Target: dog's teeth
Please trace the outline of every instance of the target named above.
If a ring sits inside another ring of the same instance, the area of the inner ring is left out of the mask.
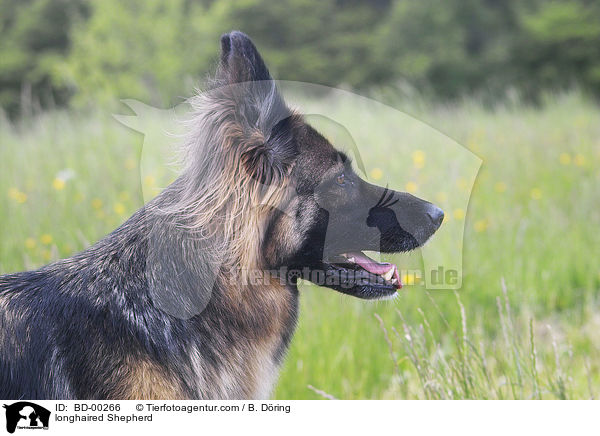
[[[395,268],[393,264],[388,271],[383,275],[383,277],[386,281],[390,281],[392,278],[393,277]]]
[[[395,278],[394,277],[391,281],[391,283],[395,285],[396,283],[397,285],[397,279]]]

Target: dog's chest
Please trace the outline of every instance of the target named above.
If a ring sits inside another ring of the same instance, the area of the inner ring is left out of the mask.
[[[242,300],[230,306],[226,312],[219,313],[220,319],[214,324],[222,326],[222,330],[212,332],[211,348],[196,346],[191,352],[197,397],[219,399],[265,399],[269,397],[274,387],[282,361],[295,327],[297,314],[297,295],[284,288],[269,287],[261,290],[261,294],[241,296]]]

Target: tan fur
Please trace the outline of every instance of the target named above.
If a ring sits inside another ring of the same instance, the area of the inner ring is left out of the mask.
[[[126,368],[127,374],[120,383],[115,398],[131,400],[148,400],[171,399],[185,399],[179,386],[179,382],[173,377],[167,374],[165,370],[157,365],[146,360],[131,361]]]
[[[210,181],[194,191],[195,201],[187,204],[184,211],[176,206],[178,212],[187,215],[190,219],[192,229],[201,229],[201,237],[209,237],[218,233],[226,245],[218,252],[230,254],[229,258],[222,259],[225,267],[238,266],[243,269],[255,267],[260,256],[259,251],[267,215],[274,209],[279,207],[290,193],[288,174],[268,185],[262,184],[250,172],[249,156],[265,145],[266,138],[262,132],[256,129],[245,130],[236,118],[236,93],[244,93],[243,85],[229,85],[219,91],[227,94],[219,98],[211,92],[199,96],[192,102],[197,114],[202,114],[202,118],[193,120],[195,129],[207,125],[220,125],[216,136],[220,142],[211,153],[215,164],[204,177]],[[301,117],[294,113],[293,118],[297,124],[302,122]],[[191,137],[198,136],[192,130]],[[192,160],[190,155],[183,159]],[[191,146],[187,149],[197,150]]]
[[[224,285],[223,306],[227,308],[229,318],[239,320],[241,335],[226,349],[220,350],[222,364],[216,372],[208,368],[200,350],[189,350],[196,381],[188,381],[193,386],[197,386],[200,397],[231,398],[268,398],[278,373],[277,354],[281,349],[284,332],[295,322],[295,306],[289,290],[275,278],[270,278],[267,282],[256,285],[232,281],[233,271],[247,271],[262,272],[265,267],[262,249],[266,229],[275,208],[281,210],[295,191],[291,185],[288,174],[281,174],[264,185],[253,171],[261,168],[260,156],[266,140],[264,132],[243,126],[238,119],[236,98],[244,94],[244,85],[231,85],[199,96],[191,102],[199,117],[192,120],[191,143],[186,146],[185,162],[193,162],[200,155],[208,154],[211,159],[204,160],[200,171],[189,171],[192,175],[201,172],[203,179],[211,182],[195,184],[193,192],[184,192],[182,201],[174,206],[172,212],[181,218],[188,230],[197,231],[199,238],[218,242],[219,246],[214,248],[214,255],[219,257],[221,268],[219,282]],[[212,126],[218,126],[208,139],[217,142],[199,146],[197,137],[204,138],[200,132],[210,130]],[[299,125],[302,121],[298,115],[292,115],[292,123]],[[204,386],[212,386],[214,390],[203,392]],[[289,220],[288,227],[294,222]]]
[[[273,357],[279,345],[280,338],[278,334],[271,333],[260,340],[256,345],[254,359],[249,361],[250,373],[253,374],[253,382],[250,388],[250,393],[249,398],[260,399],[267,399],[270,397],[278,375],[279,367],[275,362]],[[278,322],[284,321],[280,319]]]
[[[275,362],[275,355],[280,345],[281,333],[291,321],[292,309],[288,290],[280,284],[277,278],[271,278],[269,284],[261,286],[243,286],[236,289],[230,289],[228,295],[230,307],[235,315],[241,320],[249,320],[250,315],[254,317],[252,321],[262,324],[258,335],[248,336],[246,345],[235,351],[238,358],[230,356],[228,360],[236,363],[237,371],[241,377],[233,377],[238,380],[244,380],[242,398],[268,398],[275,383],[279,367]]]

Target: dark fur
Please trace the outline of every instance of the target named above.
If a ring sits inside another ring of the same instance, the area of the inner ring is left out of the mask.
[[[298,311],[298,290],[294,279],[284,284],[274,280],[259,286],[231,283],[232,269],[299,268],[337,270],[327,256],[353,250],[407,251],[420,245],[440,226],[440,209],[405,193],[388,191],[362,181],[353,172],[349,161],[285,105],[253,43],[243,33],[233,32],[222,37],[221,63],[210,92],[201,99],[186,151],[186,168],[175,182],[111,234],[81,253],[38,270],[0,276],[0,399],[267,398],[295,328]],[[394,293],[387,286],[372,285],[329,287],[362,298],[379,298]],[[348,185],[335,184],[341,171],[345,174]]]

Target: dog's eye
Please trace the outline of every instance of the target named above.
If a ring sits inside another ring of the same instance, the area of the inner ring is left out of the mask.
[[[336,183],[341,186],[345,186],[346,183],[345,176],[343,173],[336,177]]]

